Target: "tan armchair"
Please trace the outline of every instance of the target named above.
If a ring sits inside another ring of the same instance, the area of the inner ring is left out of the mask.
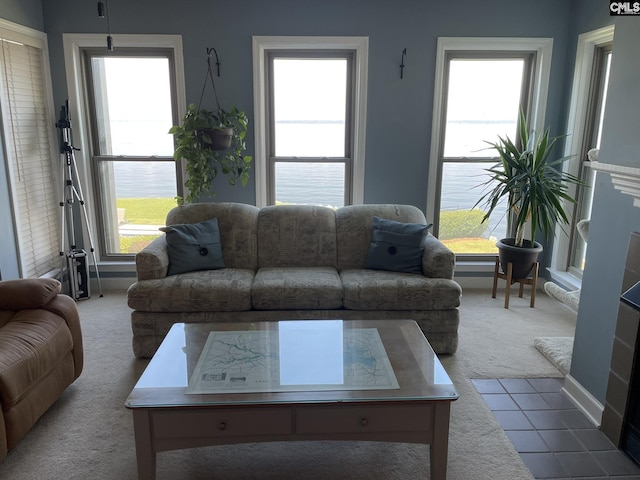
[[[26,279],[22,280],[0,281],[0,461],[23,438],[37,421],[81,373],[83,366],[83,352],[81,331],[77,306],[70,297],[60,294],[62,284],[54,279]]]

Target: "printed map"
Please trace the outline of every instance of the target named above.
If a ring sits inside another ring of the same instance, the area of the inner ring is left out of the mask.
[[[264,330],[211,332],[189,382],[186,393],[191,394],[214,393],[269,392],[333,390],[397,389],[399,386],[376,328],[346,329],[340,333],[343,345],[332,351],[339,352],[331,356],[314,354],[313,348],[317,341],[281,349],[288,354],[286,359],[280,359],[280,339],[277,331]],[[281,380],[281,376],[289,378],[306,380],[294,382]],[[317,384],[313,378],[321,379]]]

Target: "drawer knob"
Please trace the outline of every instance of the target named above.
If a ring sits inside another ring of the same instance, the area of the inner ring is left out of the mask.
[[[361,426],[365,427],[368,426],[369,422],[367,418],[362,418],[360,422]]]
[[[218,423],[218,429],[222,431],[226,430],[228,426],[226,422],[224,421],[222,421]]]

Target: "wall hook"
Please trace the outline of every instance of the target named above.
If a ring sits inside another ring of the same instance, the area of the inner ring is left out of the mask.
[[[405,56],[407,51],[405,47],[402,52],[401,62],[400,67],[400,78],[403,79],[403,71],[405,66],[404,61]]]
[[[211,48],[207,48],[208,62],[210,63],[211,56],[211,52],[215,52],[217,71],[217,76],[220,77],[220,63],[218,57],[217,51],[213,47]]]

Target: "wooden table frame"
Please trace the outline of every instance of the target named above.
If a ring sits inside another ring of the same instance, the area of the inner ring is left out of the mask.
[[[496,298],[498,279],[504,279],[506,280],[504,309],[509,309],[510,288],[513,283],[519,283],[519,298],[523,298],[524,289],[524,285],[531,285],[531,292],[530,307],[534,309],[539,267],[539,262],[534,263],[533,272],[532,277],[514,279],[512,276],[512,264],[510,261],[507,266],[507,274],[501,272],[499,258],[496,256],[492,294],[492,298]]]
[[[377,328],[399,384],[400,389],[333,391],[329,390],[251,393],[186,394],[182,376],[174,383],[154,380],[158,374],[164,376],[166,362],[180,361],[175,355],[185,354],[187,361],[196,360],[210,331],[243,330],[247,324],[238,323],[218,324],[175,324],[125,403],[133,414],[133,419],[139,480],[154,480],[156,476],[156,456],[158,452],[206,446],[256,442],[332,440],[339,441],[375,441],[428,444],[430,455],[430,480],[446,480],[451,402],[458,398],[458,394],[439,361],[414,320],[367,320],[362,321],[345,321],[345,328]],[[249,324],[255,329],[273,330],[278,322],[257,322]]]
[[[215,445],[256,442],[315,440],[326,440],[379,441],[430,444],[430,480],[445,480],[447,469],[450,405],[451,401],[444,400],[412,404],[384,402],[376,404],[314,404],[232,407],[170,408],[138,408],[133,411],[137,464],[139,480],[154,480],[156,476],[156,452]]]

